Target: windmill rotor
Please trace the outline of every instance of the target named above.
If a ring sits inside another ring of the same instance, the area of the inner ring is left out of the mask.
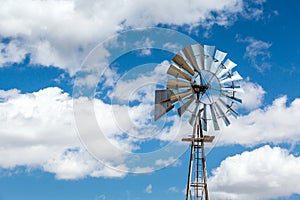
[[[171,77],[167,82],[166,89],[156,93],[155,120],[157,120],[162,116],[174,108],[178,102],[182,105],[177,109],[179,116],[181,116],[188,111],[191,115],[188,121],[193,126],[195,122],[194,118],[200,111],[203,122],[202,126],[204,131],[207,131],[207,124],[212,124],[214,130],[220,130],[220,120],[224,122],[226,126],[230,124],[230,122],[227,116],[230,115],[237,117],[238,115],[237,111],[233,108],[233,104],[242,103],[241,99],[237,97],[237,93],[242,93],[243,89],[234,82],[242,80],[242,78],[237,71],[231,72],[238,65],[228,58],[226,60],[227,53],[218,50],[213,46],[196,44],[186,47],[173,57],[172,62],[167,71],[167,74]],[[168,97],[161,101],[159,96]]]
[[[188,177],[186,196],[186,200],[197,199],[201,199],[209,200],[208,193],[204,143],[210,143],[214,140],[214,136],[208,135],[204,135],[203,131],[207,132],[212,131],[220,131],[221,124],[230,125],[229,114],[237,118],[238,114],[234,107],[234,104],[241,104],[242,100],[236,96],[239,93],[243,93],[243,89],[235,82],[243,79],[237,71],[232,70],[238,65],[228,58],[226,59],[227,53],[218,50],[213,46],[197,44],[188,46],[183,49],[173,57],[172,62],[167,71],[170,78],[167,82],[166,89],[155,91],[155,106],[154,119],[157,120],[165,114],[173,109],[176,105],[178,114],[181,118],[186,112],[190,114],[188,122],[193,128],[193,133],[191,137],[182,139],[182,141],[191,142],[191,148]]]

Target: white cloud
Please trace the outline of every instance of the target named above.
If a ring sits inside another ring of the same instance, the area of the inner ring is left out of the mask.
[[[112,119],[117,122],[118,128],[128,133],[131,137],[141,139],[157,139],[168,142],[172,141],[176,138],[179,140],[186,135],[186,132],[191,132],[191,126],[187,123],[180,123],[185,120],[186,116],[181,118],[177,115],[176,111],[169,113],[167,118],[162,117],[162,119],[155,122],[153,118],[154,104],[154,96],[153,96],[158,85],[165,87],[168,78],[166,72],[170,64],[169,62],[165,61],[155,66],[151,66],[151,70],[149,70],[149,66],[138,66],[125,73],[119,80],[115,82],[115,85],[112,90],[108,91],[108,97],[112,100],[113,109],[109,111],[113,113]],[[107,116],[103,117],[104,115],[97,114],[100,118],[97,119],[99,123],[108,118]],[[96,109],[98,111],[103,111],[100,109]],[[168,122],[168,126],[164,125]],[[110,128],[107,131],[114,129]],[[111,76],[115,76],[112,73]]]
[[[172,43],[168,42],[164,44],[163,45],[164,48],[169,50],[173,52],[178,52],[185,47],[177,43]]]
[[[13,89],[9,90],[5,90],[7,91],[3,90],[0,90],[0,102],[7,101],[8,99],[13,97],[19,94],[21,92],[17,89]]]
[[[38,168],[48,172],[54,173],[58,179],[74,179],[83,178],[87,176],[98,177],[122,177],[129,171],[140,173],[149,173],[168,164],[182,154],[174,155],[167,155],[169,159],[166,162],[162,155],[157,155],[151,163],[139,166],[127,167],[127,155],[140,147],[135,142],[144,141],[148,139],[159,139],[161,136],[164,140],[171,141],[175,138],[181,124],[173,122],[175,118],[168,119],[178,130],[170,128],[164,129],[162,135],[159,134],[159,127],[147,120],[153,120],[153,116],[150,113],[153,108],[153,102],[149,102],[134,106],[122,105],[115,104],[113,105],[107,104],[98,99],[79,98],[74,100],[83,102],[80,107],[76,110],[80,112],[75,121],[83,124],[85,132],[79,132],[81,141],[85,136],[90,142],[91,146],[88,146],[88,150],[95,147],[97,155],[95,155],[101,162],[95,159],[88,153],[84,149],[75,130],[75,126],[73,108],[73,101],[69,95],[58,88],[46,88],[36,92],[24,94],[15,89],[6,91],[0,90],[0,118],[1,122],[0,127],[0,167],[5,169],[20,166]],[[99,127],[104,134],[105,141],[89,134],[94,126],[90,126],[90,117],[87,105],[92,103]],[[129,118],[133,123],[127,125],[129,137],[123,139],[124,132],[119,126],[121,122],[113,115],[124,116],[128,115],[129,110]],[[113,113],[114,107],[117,113]],[[111,146],[107,145],[108,140]],[[101,163],[108,164],[105,166]],[[156,164],[154,160],[158,160]]]
[[[171,4],[169,0],[125,1],[120,0],[114,1],[105,0],[101,1],[88,0],[48,1],[17,0],[15,1],[6,0],[2,0],[0,10],[0,24],[1,28],[0,33],[0,38],[10,38],[10,43],[6,44],[2,43],[1,49],[8,49],[7,53],[1,53],[2,60],[0,64],[8,62],[20,62],[26,53],[30,53],[31,57],[31,63],[40,64],[47,66],[52,65],[68,70],[73,75],[79,67],[84,58],[96,44],[118,31],[126,29],[126,27],[141,27],[154,26],[158,24],[166,24],[178,26],[185,25],[210,27],[215,24],[222,26],[226,26],[234,22],[239,14],[249,7],[242,0],[190,1],[179,1]]]
[[[1,67],[8,63],[19,63],[23,61],[27,52],[26,51],[22,46],[22,41],[14,40],[16,41],[9,42],[8,44],[0,43],[0,67]]]
[[[151,167],[136,167],[134,171],[134,173],[150,173],[154,171],[155,170]]]
[[[261,72],[271,67],[270,61],[269,60],[271,56],[269,49],[272,45],[273,44],[260,40],[258,40],[252,37],[248,37],[244,39],[241,39],[239,35],[237,35],[237,41],[239,42],[243,42],[248,44],[246,48],[246,53],[245,51],[244,57],[249,59],[252,65]]]
[[[252,3],[244,2],[244,9],[241,15],[247,19],[255,19],[257,20],[263,17],[263,13],[264,9],[263,8],[263,4],[267,1],[265,0],[254,0],[250,2]]]
[[[128,134],[133,140],[138,139],[146,139],[153,138],[159,133],[160,129],[163,124],[160,122],[154,122],[153,117],[154,99],[153,95],[157,85],[164,85],[167,78],[166,71],[169,65],[168,61],[165,61],[157,65],[151,66],[150,71],[148,66],[138,66],[125,73],[119,80],[114,80],[114,87],[109,88],[107,92],[108,95],[104,94],[100,94],[110,99],[112,104],[111,109],[105,110],[100,104],[96,110],[97,114],[97,120],[103,130],[108,133],[115,133],[119,131],[119,129]],[[112,77],[121,77],[116,71],[111,71],[112,73],[107,74],[104,85],[106,85],[107,80],[112,80]],[[103,124],[102,121],[108,121],[110,119],[118,125],[114,128],[106,126],[111,123]],[[101,102],[97,102],[96,105]]]
[[[153,122],[153,115],[154,102],[153,95],[157,80],[164,81],[168,62],[163,62],[146,74],[139,70],[132,72],[139,78],[133,79],[121,79],[113,89],[118,100],[140,101],[132,105],[113,102],[109,104],[99,99],[91,99],[83,97],[73,99],[59,88],[46,88],[36,92],[24,94],[15,89],[6,91],[0,90],[0,131],[0,156],[0,168],[12,168],[19,166],[36,167],[55,174],[58,179],[74,179],[89,176],[100,177],[122,177],[129,171],[140,173],[148,173],[172,163],[182,154],[178,152],[164,157],[163,153],[153,158],[153,162],[129,167],[126,164],[128,155],[139,148],[139,142],[157,139],[169,142],[177,142],[178,134],[182,130],[179,117],[169,117],[168,122],[172,127],[164,128],[164,122]],[[88,149],[96,158],[119,171],[107,167],[91,157],[88,153],[84,151],[80,141],[86,144],[84,139],[89,140]],[[110,70],[106,75],[105,84],[112,77],[119,77],[115,70]],[[99,134],[91,135],[96,129],[104,133],[103,138],[98,138]],[[140,84],[152,84],[151,88],[136,88]],[[91,125],[91,115],[96,116],[96,127]],[[84,129],[78,129],[80,135],[76,134],[75,128],[80,123]],[[122,97],[125,90],[128,96]],[[91,105],[92,112],[90,115],[89,105]],[[124,86],[124,91],[117,89]],[[146,75],[140,76],[141,72]],[[120,90],[120,93],[115,92]],[[74,118],[75,114],[76,124]]]
[[[158,84],[165,84],[167,78],[167,74],[166,72],[169,66],[170,65],[168,61],[163,61],[163,62],[154,67],[153,71],[149,71],[149,68],[146,72],[146,67],[142,65],[134,68],[129,71],[125,74],[117,81],[113,92],[109,94],[110,98],[114,98],[117,101],[126,102],[135,100],[139,100],[144,103],[148,103],[153,102],[153,94],[157,83]]]
[[[119,23],[112,18],[108,20],[111,15],[104,12],[98,12],[99,5],[91,6],[97,10],[98,16],[94,14],[89,16],[90,10],[83,11],[84,4],[80,5],[78,1],[29,1],[3,1],[0,10],[0,26],[2,27],[0,33],[1,37],[9,37],[13,42],[22,39],[22,47],[26,53],[31,53],[31,63],[41,64],[46,66],[53,65],[61,67],[59,68],[67,69],[72,72],[79,67],[84,57],[95,45],[97,41],[101,41],[105,37],[119,30]]]
[[[175,186],[171,186],[173,187],[169,187],[167,191],[173,193],[178,193],[181,191]]]
[[[243,88],[244,92],[245,93],[239,93],[237,97],[242,99],[242,103],[241,107],[246,109],[247,110],[253,110],[259,108],[263,103],[264,96],[266,92],[265,91],[259,84],[251,82],[249,78],[246,78],[245,81],[240,82],[240,86]]]
[[[106,196],[102,194],[103,195],[100,195],[96,196],[95,200],[106,200]]]
[[[150,184],[145,188],[145,192],[149,194],[153,193],[152,192],[152,184]]]
[[[93,158],[83,148],[76,133],[73,118],[72,99],[69,95],[58,88],[47,88],[33,93],[21,94],[16,90],[2,91],[1,89],[0,93],[2,100],[0,104],[0,118],[1,122],[0,127],[0,168],[13,168],[17,166],[22,166],[39,168],[45,171],[54,173],[58,179],[73,179],[82,178],[86,176],[103,177],[123,177],[125,173],[108,168]],[[130,145],[124,141],[124,148],[131,149]],[[119,165],[115,168],[126,170],[126,166]],[[118,155],[114,155],[114,159],[118,160]]]
[[[170,157],[170,158],[166,160],[160,159],[156,160],[155,165],[164,166],[169,166],[170,164],[174,164],[172,165],[174,166],[178,165],[179,161],[173,157]]]
[[[257,109],[252,111],[247,115],[242,116],[237,119],[231,119],[232,122],[230,126],[224,129],[219,141],[219,145],[222,144],[239,144],[249,146],[253,146],[258,144],[270,142],[275,144],[282,143],[294,143],[300,141],[300,126],[299,122],[300,116],[300,99],[298,98],[294,99],[289,105],[287,102],[287,98],[285,95],[274,100],[272,104],[261,109]]]
[[[102,77],[100,78],[104,79],[99,81],[99,82],[103,82],[103,85],[102,83],[103,88],[108,87],[112,87],[116,84],[117,80],[121,77],[120,76],[115,69],[109,68],[107,68],[104,72]]]
[[[151,48],[154,46],[152,45],[156,42],[149,40],[151,39],[147,38],[146,39],[138,41],[135,44],[136,48],[142,48],[139,53],[140,56],[147,56],[151,55]]]
[[[126,175],[126,173],[115,170],[101,164],[96,160],[92,158],[86,151],[81,149],[77,150],[76,149],[72,151],[66,151],[65,153],[50,159],[43,165],[43,170],[54,173],[57,179],[74,179],[83,178],[87,176],[96,177],[122,177]]]
[[[209,186],[211,197],[218,200],[239,199],[247,200],[260,199],[268,199],[289,196],[293,194],[300,194],[299,178],[300,178],[299,172],[300,168],[300,158],[289,154],[287,150],[276,147],[272,148],[269,146],[264,146],[249,152],[244,152],[241,154],[226,158],[219,167],[214,170],[212,177],[209,178]]]

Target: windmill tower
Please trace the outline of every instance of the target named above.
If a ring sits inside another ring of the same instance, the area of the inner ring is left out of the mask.
[[[224,60],[227,54],[214,48],[214,46],[195,44],[184,48],[179,53],[175,55],[167,72],[172,78],[168,80],[166,90],[155,90],[155,114],[154,119],[157,120],[165,114],[174,108],[176,103],[181,103],[177,110],[180,117],[186,112],[190,113],[189,124],[193,127],[193,131],[189,138],[183,138],[182,141],[190,142],[190,154],[186,195],[186,200],[197,199],[209,200],[207,181],[205,150],[205,143],[210,143],[214,140],[214,136],[210,134],[214,131],[219,131],[221,122],[228,126],[230,122],[227,116],[229,115],[238,116],[237,111],[233,108],[235,103],[242,103],[242,100],[236,97],[236,93],[243,92],[242,88],[234,83],[243,78],[236,72],[231,71],[237,65],[229,59]]]

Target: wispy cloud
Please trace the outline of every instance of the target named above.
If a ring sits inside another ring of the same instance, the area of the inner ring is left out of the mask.
[[[106,196],[103,194],[101,195],[96,196],[95,200],[106,200]]]
[[[265,0],[254,0],[250,2],[244,2],[244,9],[241,15],[247,19],[253,19],[257,20],[263,17],[263,11],[264,13],[263,4],[267,1]]]
[[[145,188],[144,192],[145,190],[145,193],[151,194],[152,192],[152,184],[150,184]]]
[[[155,42],[150,40],[149,38],[145,38],[143,41],[143,39],[139,41],[136,42],[135,45],[137,48],[143,48],[139,50],[139,55],[142,56],[147,56],[151,55],[151,49],[153,46]]]
[[[261,72],[265,71],[263,70],[269,69],[271,68],[270,57],[271,59],[271,54],[269,50],[269,49],[272,45],[273,44],[264,41],[255,39],[256,38],[250,37],[243,38],[239,35],[237,35],[236,38],[238,42],[246,43],[247,44],[246,49],[246,51],[244,55],[245,58],[249,59],[250,63],[258,70]]]
[[[173,186],[171,187],[169,187],[167,191],[173,193],[179,193],[180,191],[177,187]]]

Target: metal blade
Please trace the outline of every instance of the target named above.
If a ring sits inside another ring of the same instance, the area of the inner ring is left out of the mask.
[[[207,131],[207,113],[206,106],[207,108],[206,104],[203,104],[204,108],[203,109],[203,114],[202,121],[203,119],[202,127],[204,131]]]
[[[221,79],[220,83],[222,83],[222,84],[232,81],[230,82],[234,81],[241,80],[243,79],[237,71],[236,71],[230,76],[232,77],[227,77],[223,79]]]
[[[170,101],[170,96],[174,94],[171,90],[156,90],[155,93],[155,106],[154,119],[155,121],[159,119],[161,117],[166,113],[171,110],[174,106],[172,105],[172,101]]]
[[[239,113],[230,107],[227,107],[231,113],[232,113],[235,118],[237,118],[239,114],[237,114]],[[227,106],[228,106],[228,105],[227,104]]]
[[[185,79],[186,80],[190,81],[193,79],[190,76],[183,72],[179,69],[173,65],[171,65],[168,70],[167,73],[168,74],[173,76],[177,78]]]
[[[221,65],[221,62],[219,61],[215,61],[213,62],[212,62],[210,70],[211,73],[215,74],[218,70]]]
[[[187,46],[187,47],[183,49],[183,52],[185,56],[189,61],[192,65],[194,67],[195,71],[200,72],[197,62],[193,54],[193,52],[190,46]]]
[[[210,70],[213,58],[215,46],[212,46],[204,45],[204,69],[206,70]]]
[[[170,89],[176,89],[176,90],[180,88],[184,88],[191,87],[191,84],[187,82],[185,82],[174,80],[168,80],[167,84],[167,88]]]
[[[182,115],[188,108],[195,99],[194,95],[192,95],[190,99],[184,104],[179,108],[178,109],[178,113],[181,118]]]
[[[215,56],[214,57],[215,61],[220,62],[222,62],[226,56],[228,54],[219,50],[216,50]]]
[[[222,77],[225,73],[229,72],[230,70],[236,66],[237,66],[237,64],[233,62],[229,59],[227,59],[224,64],[225,69],[221,70],[220,73],[217,74],[217,75],[218,78]]]
[[[211,65],[210,71],[213,73],[216,73],[221,66],[221,64],[225,57],[226,57],[227,53],[217,50],[216,51],[213,61]]]
[[[244,90],[241,88],[226,87],[222,87],[221,89],[222,91],[226,91],[235,92],[244,93]]]
[[[204,70],[204,57],[203,46],[200,44],[194,44],[196,45],[191,45],[191,47],[194,53],[194,55],[196,59],[198,66],[201,69],[199,70]]]
[[[214,129],[215,130],[220,130],[217,120],[213,105],[214,104],[210,104],[210,109],[213,123]]]
[[[170,97],[175,94],[172,92],[174,91],[167,89],[163,90],[155,90],[155,104],[159,104],[163,102],[168,102],[170,101]]]
[[[238,115],[238,112],[231,108],[232,107],[227,104],[221,99],[218,100],[229,110],[227,111],[230,111],[232,115],[233,113],[233,115],[236,119]]]
[[[220,114],[226,126],[227,126],[231,123],[230,122],[226,115],[219,105],[218,106],[218,102],[215,103],[218,113],[219,113],[219,116]]]
[[[177,53],[173,59],[172,59],[177,65],[181,67],[186,71],[193,76],[195,73],[191,67],[189,65],[183,58],[183,57],[178,54]]]
[[[196,117],[197,116],[199,111],[198,111],[200,103],[198,102],[200,101],[196,102],[196,107],[195,107],[193,112],[189,120],[190,125],[193,126],[194,126],[195,121]]]
[[[173,101],[181,100],[190,95],[193,94],[193,89],[190,89],[186,90],[186,91],[175,94],[173,94],[170,96],[170,100]]]
[[[223,70],[225,69],[225,67],[223,63],[221,61],[220,63],[218,62],[217,61],[216,65],[219,64],[216,68],[215,72],[214,72],[216,76]]]
[[[240,99],[236,97],[232,96],[224,95],[225,97],[237,103],[241,103],[240,104],[242,103],[242,99]]]
[[[206,55],[207,57],[207,55],[213,58],[214,56],[214,54],[215,46],[204,45],[204,55]]]
[[[162,117],[162,116],[168,112],[172,109],[174,108],[174,104],[173,106],[170,102],[166,102],[159,104],[155,104],[155,114],[154,119],[155,121]]]

